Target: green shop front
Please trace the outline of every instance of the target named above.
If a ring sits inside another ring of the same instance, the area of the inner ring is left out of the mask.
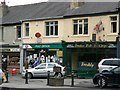
[[[37,56],[40,56],[40,52],[43,51],[44,51],[44,53],[45,57],[54,56],[52,55],[57,55],[62,62],[61,64],[64,66],[66,66],[66,75],[71,75],[71,72],[74,71],[75,75],[79,77],[93,77],[94,74],[97,73],[97,65],[100,60],[104,58],[115,58],[116,56],[116,42],[65,42],[61,43],[56,43],[40,44],[23,44],[23,63],[25,63],[26,57],[33,54],[37,53]]]
[[[67,67],[67,73],[65,74],[70,75],[73,70],[75,74],[75,75],[79,77],[93,77],[94,74],[97,73],[97,65],[100,60],[104,58],[115,58],[116,56],[116,42],[68,42],[64,45],[66,45],[66,51],[65,51],[66,53],[64,57],[66,58],[65,64]]]
[[[61,64],[63,63],[63,53],[64,49],[62,44],[60,43],[48,43],[50,44],[46,43],[44,44],[23,44],[22,48],[23,46],[23,63],[22,61],[23,65],[24,66],[26,62],[26,58],[33,59],[37,58],[41,59],[41,56],[44,56],[44,62],[48,62],[47,60],[49,60],[49,62],[54,62],[53,61],[52,58],[55,57],[55,59],[58,59],[55,61]]]

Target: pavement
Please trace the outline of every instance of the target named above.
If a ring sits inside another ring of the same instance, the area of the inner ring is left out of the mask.
[[[28,84],[25,84],[25,79],[22,78],[21,74],[11,75],[10,73],[8,76],[8,83],[2,83],[4,84],[0,85],[0,88],[13,88],[22,89],[20,88],[26,89],[30,89],[28,90],[32,89],[45,88],[69,88],[84,87],[93,87],[94,86],[92,82],[92,79],[81,79],[75,78],[74,81],[74,87],[71,87],[71,78],[65,78],[64,81],[64,85],[62,86],[51,86],[47,85],[47,79],[45,78],[38,78],[30,79],[28,80]]]

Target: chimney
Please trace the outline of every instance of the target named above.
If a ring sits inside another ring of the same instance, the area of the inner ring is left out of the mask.
[[[70,4],[70,8],[73,9],[79,8],[80,6],[84,4],[84,0],[72,0]]]
[[[8,6],[6,4],[5,0],[2,2],[1,1],[0,8],[0,17],[2,17],[8,13]]]

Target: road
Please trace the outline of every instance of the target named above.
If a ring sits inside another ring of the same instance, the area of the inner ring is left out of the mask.
[[[28,84],[25,84],[25,79],[21,78],[21,77],[20,73],[19,75],[13,75],[15,76],[9,75],[8,83],[4,83],[1,85],[1,89],[0,90],[45,90],[43,89],[48,90],[55,90],[53,89],[57,90],[55,89],[60,90],[74,90],[72,89],[77,90],[120,90],[120,86],[119,88],[115,87],[110,87],[110,86],[103,89],[101,89],[93,84],[92,79],[75,79],[74,82],[74,87],[71,87],[71,78],[65,79],[64,84],[65,85],[60,87],[58,86],[48,86],[47,83],[47,79],[40,78],[36,79],[37,78],[33,79],[29,79],[28,82]]]

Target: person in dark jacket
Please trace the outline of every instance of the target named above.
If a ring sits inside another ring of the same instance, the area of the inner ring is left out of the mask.
[[[2,71],[7,71],[7,58],[3,58],[2,61]]]
[[[33,66],[35,65],[33,65],[35,61],[33,60],[35,59],[31,59],[29,63],[31,68],[35,67]]]

